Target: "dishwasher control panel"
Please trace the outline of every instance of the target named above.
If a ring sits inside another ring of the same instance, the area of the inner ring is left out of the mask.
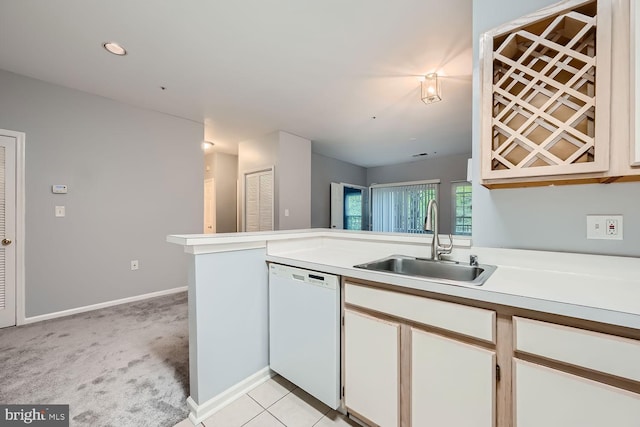
[[[283,278],[295,280],[309,284],[318,286],[333,290],[339,288],[339,281],[337,276],[312,271],[304,270],[293,267],[286,266],[275,264],[270,264],[270,274]]]

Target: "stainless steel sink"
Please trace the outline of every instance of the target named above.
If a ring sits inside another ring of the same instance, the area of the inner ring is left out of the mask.
[[[356,268],[378,271],[431,279],[436,282],[452,284],[461,284],[481,286],[495,270],[497,266],[480,264],[475,266],[452,261],[437,261],[426,259],[409,257],[400,255],[394,255],[389,257],[367,263],[354,266]]]

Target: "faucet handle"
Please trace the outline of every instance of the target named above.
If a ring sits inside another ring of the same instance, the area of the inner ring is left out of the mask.
[[[450,244],[448,245],[443,245],[439,248],[439,252],[442,254],[449,254],[452,252],[453,246],[453,241],[452,234],[449,234]]]
[[[478,260],[478,256],[473,254],[471,254],[470,257],[470,266],[477,266],[479,265]]]

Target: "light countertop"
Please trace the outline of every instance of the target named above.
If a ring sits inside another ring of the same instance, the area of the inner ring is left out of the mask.
[[[423,235],[406,235],[312,229],[269,233],[245,233],[214,235],[189,235],[171,236],[166,240],[185,246],[185,251],[193,254],[243,249],[241,245],[256,245],[267,248],[267,261],[339,275],[491,303],[539,311],[616,325],[640,329],[640,274],[640,259],[636,258],[470,247],[469,239],[455,239],[453,258],[465,262],[471,253],[478,255],[480,263],[498,265],[497,269],[482,286],[444,284],[425,279],[354,268],[353,266],[395,254],[428,257],[430,237]]]

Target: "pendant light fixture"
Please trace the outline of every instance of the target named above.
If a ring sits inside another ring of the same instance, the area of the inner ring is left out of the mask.
[[[424,79],[421,82],[421,99],[425,104],[429,104],[441,101],[442,99],[441,94],[441,90],[437,73],[431,73],[426,75]]]

